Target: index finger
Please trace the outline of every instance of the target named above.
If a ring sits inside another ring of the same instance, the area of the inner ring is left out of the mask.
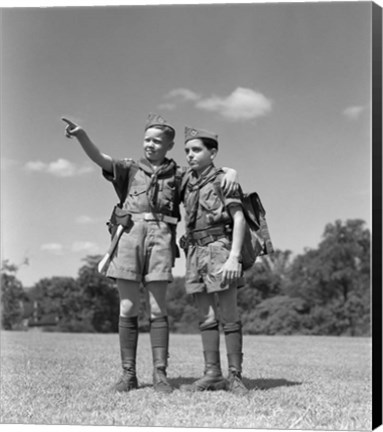
[[[62,121],[66,122],[69,126],[73,127],[77,127],[77,125],[70,120],[64,117],[60,118],[62,119]]]

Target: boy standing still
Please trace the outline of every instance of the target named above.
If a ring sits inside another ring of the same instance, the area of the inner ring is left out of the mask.
[[[168,283],[172,280],[172,269],[176,255],[175,238],[176,226],[179,219],[179,191],[180,187],[177,183],[177,169],[186,174],[172,159],[167,159],[166,154],[174,146],[175,130],[161,115],[150,114],[146,122],[143,145],[144,157],[134,164],[130,159],[116,160],[101,152],[82,128],[68,119],[62,118],[67,123],[66,136],[70,138],[75,136],[90,159],[102,168],[104,177],[112,183],[121,201],[119,206],[115,209],[114,216],[127,220],[123,231],[111,259],[106,275],[116,280],[120,299],[119,336],[123,374],[115,386],[115,391],[128,391],[138,388],[136,373],[136,360],[138,336],[138,318],[140,302],[139,283],[143,283],[148,294],[148,306],[150,321],[150,334],[153,362],[153,384],[156,391],[168,394],[173,390],[167,379],[166,372],[169,349],[169,328],[166,304],[166,291]]]
[[[193,295],[198,309],[200,330],[205,362],[204,376],[190,385],[185,385],[180,388],[185,391],[198,391],[227,389],[239,395],[246,394],[247,390],[242,381],[242,329],[237,307],[237,287],[242,276],[241,251],[245,229],[245,220],[239,192],[224,194],[221,188],[222,170],[215,168],[213,161],[218,151],[218,139],[217,135],[207,131],[185,127],[185,148],[187,161],[192,170],[184,191],[185,218],[186,230],[182,246],[186,254],[186,273],[185,282],[186,292]],[[221,321],[225,337],[229,371],[228,382],[222,375],[220,363],[219,340],[219,321]]]

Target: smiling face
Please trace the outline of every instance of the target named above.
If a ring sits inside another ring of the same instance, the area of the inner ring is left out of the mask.
[[[201,139],[193,139],[186,142],[185,147],[186,158],[189,165],[195,172],[199,174],[205,170],[213,161],[218,150],[214,148],[210,149],[207,148]]]
[[[163,130],[155,127],[151,127],[145,131],[143,145],[144,150],[144,154],[148,161],[154,165],[159,165],[165,160],[166,154],[173,146],[174,142],[167,137]]]

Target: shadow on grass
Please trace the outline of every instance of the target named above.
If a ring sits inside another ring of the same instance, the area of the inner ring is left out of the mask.
[[[256,379],[251,379],[244,377],[243,381],[246,387],[251,390],[266,390],[278,387],[288,387],[292,386],[301,385],[301,382],[289,381],[285,379],[281,378],[277,378],[273,379],[272,378]]]
[[[244,377],[243,382],[249,390],[266,390],[278,387],[286,387],[299,385],[303,384],[300,382],[289,381],[283,378],[277,379],[251,379]],[[177,378],[169,378],[168,380],[171,385],[175,388],[179,388],[181,385],[193,383],[198,378],[194,377],[181,377]]]

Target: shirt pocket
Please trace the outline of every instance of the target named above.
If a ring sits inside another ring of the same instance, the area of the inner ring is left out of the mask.
[[[209,212],[214,212],[221,209],[223,206],[223,204],[220,198],[215,192],[215,191],[211,189],[209,190],[200,192],[200,206],[205,210]]]
[[[129,191],[129,195],[133,197],[136,197],[146,193],[146,189],[147,189],[145,184],[135,184],[133,183]]]
[[[150,211],[149,206],[148,199],[146,193],[146,184],[134,184],[134,182],[130,188],[126,201],[125,200],[124,209],[130,212],[137,213]]]

